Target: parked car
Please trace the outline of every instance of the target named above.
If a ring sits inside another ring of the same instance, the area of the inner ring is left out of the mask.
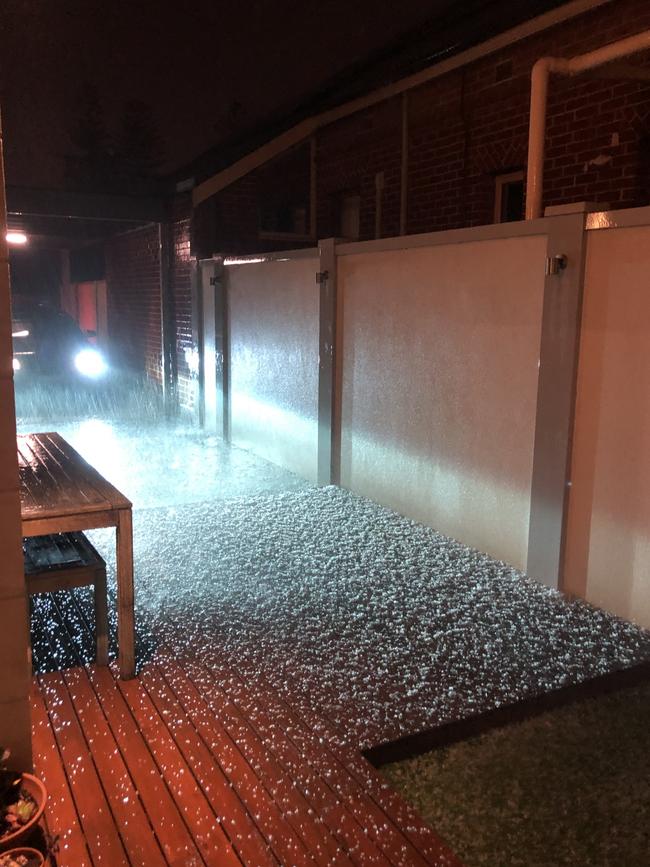
[[[48,377],[80,382],[102,381],[108,373],[109,368],[104,354],[92,344],[88,336],[83,333],[75,321],[67,314],[50,304],[21,298],[15,299],[12,305],[12,331],[14,376],[17,382]]]

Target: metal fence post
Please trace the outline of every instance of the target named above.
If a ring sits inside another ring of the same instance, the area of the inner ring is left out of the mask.
[[[324,485],[339,482],[340,445],[337,378],[338,370],[337,347],[337,267],[335,239],[331,238],[319,242],[319,256],[320,264],[317,279],[319,286],[319,363],[318,386],[318,448],[317,475],[318,483]]]
[[[561,588],[565,542],[575,404],[584,275],[585,243],[585,215],[581,213],[548,218],[547,266],[544,292],[530,510],[527,573],[550,586]]]
[[[215,263],[214,279],[215,341],[216,380],[217,396],[217,421],[219,430],[225,442],[230,442],[231,436],[230,377],[230,351],[229,302],[227,270],[224,266],[223,258],[219,257]]]

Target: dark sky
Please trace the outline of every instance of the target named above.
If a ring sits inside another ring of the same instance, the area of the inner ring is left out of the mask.
[[[172,3],[149,0],[3,0],[0,9],[0,86],[8,183],[37,187],[57,186],[61,181],[63,156],[72,150],[68,134],[85,80],[97,86],[109,129],[116,131],[125,99],[138,98],[150,104],[164,143],[164,169],[171,169],[188,161],[217,142],[287,110],[336,73],[431,18],[437,9],[452,5],[454,0],[355,0],[189,0]]]

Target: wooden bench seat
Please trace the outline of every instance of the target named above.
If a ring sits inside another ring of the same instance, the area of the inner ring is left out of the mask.
[[[108,625],[106,571],[105,562],[82,532],[70,532],[23,538],[24,568],[28,595],[52,592],[90,585],[94,586],[95,625],[96,632],[96,661],[100,666],[108,663]]]

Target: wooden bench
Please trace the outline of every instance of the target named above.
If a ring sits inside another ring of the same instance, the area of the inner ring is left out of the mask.
[[[108,665],[108,628],[106,566],[104,561],[82,532],[69,532],[23,538],[24,566],[27,591],[29,595],[70,589],[83,586],[94,585],[94,598],[96,641],[96,662],[100,665]]]

